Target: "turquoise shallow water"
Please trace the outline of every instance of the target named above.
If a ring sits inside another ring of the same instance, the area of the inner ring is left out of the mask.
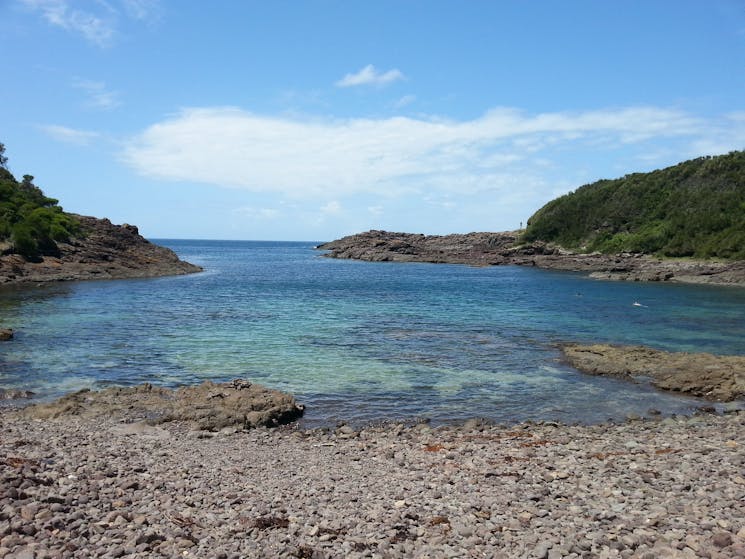
[[[0,387],[26,387],[45,397],[80,388],[135,384],[145,381],[172,386],[208,379],[224,380],[242,376],[296,394],[307,406],[306,424],[330,424],[342,420],[357,422],[397,418],[429,418],[438,423],[478,416],[500,421],[535,419],[592,422],[646,413],[651,407],[668,413],[689,411],[702,402],[659,392],[646,386],[583,375],[562,364],[555,344],[565,341],[643,344],[670,350],[703,351],[726,354],[745,354],[745,289],[594,281],[580,275],[516,267],[475,268],[445,265],[372,263],[321,258],[311,243],[188,241],[159,241],[207,271],[196,275],[158,279],[68,283],[0,291],[0,324],[17,330],[14,341],[0,345]]]

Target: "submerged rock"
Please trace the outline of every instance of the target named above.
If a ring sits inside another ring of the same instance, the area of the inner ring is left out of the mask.
[[[611,376],[629,379],[648,378],[654,386],[661,389],[680,392],[716,401],[727,402],[745,397],[745,356],[721,356],[703,353],[668,352],[641,346],[617,346],[604,344],[586,345],[569,344],[561,347],[568,362],[577,369],[588,374]]]
[[[15,389],[8,389],[0,388],[0,400],[28,399],[33,397],[35,393],[29,390]]]
[[[67,416],[98,417],[119,417],[126,420],[145,420],[149,423],[156,424],[172,421],[183,421],[198,429],[212,431],[231,426],[237,426],[247,429],[262,426],[273,426],[291,422],[302,416],[304,408],[290,395],[242,380],[236,380],[219,384],[207,381],[199,385],[183,387],[174,390],[154,386],[148,383],[132,387],[113,387],[98,391],[83,390],[63,397],[52,403],[30,406],[23,411],[26,416],[39,419],[61,418]]]

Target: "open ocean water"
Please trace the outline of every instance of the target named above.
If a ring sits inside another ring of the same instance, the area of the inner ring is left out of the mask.
[[[0,345],[0,387],[28,388],[44,398],[79,389],[148,382],[169,386],[242,377],[295,394],[306,406],[306,426],[332,425],[339,421],[358,423],[388,419],[431,419],[435,424],[482,416],[498,422],[542,419],[569,422],[593,422],[645,414],[652,408],[667,413],[687,413],[704,401],[662,393],[646,385],[584,375],[561,363],[557,342],[604,342],[647,345],[668,350],[701,351],[723,354],[745,354],[745,288],[594,281],[582,275],[511,266],[483,268],[449,265],[372,263],[322,258],[312,243],[160,240],[183,258],[206,268],[201,274],[153,279],[79,282],[0,290],[0,326],[16,329],[15,340]]]

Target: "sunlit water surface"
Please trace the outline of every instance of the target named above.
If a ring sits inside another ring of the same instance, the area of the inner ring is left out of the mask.
[[[567,341],[642,344],[669,350],[702,351],[724,354],[745,354],[745,289],[595,281],[581,275],[517,267],[475,268],[451,265],[373,263],[321,258],[311,243],[195,241],[160,241],[188,261],[204,266],[204,274],[154,279],[66,283],[0,290],[0,325],[16,329],[15,340],[0,345],[0,387],[23,387],[47,398],[77,389],[148,382],[170,386],[243,377],[295,394],[307,407],[306,425],[426,418],[439,423],[481,416],[500,422],[533,419],[588,422],[646,414],[651,408],[667,413],[686,413],[704,402],[661,392],[644,385],[584,375],[563,364],[556,344]]]

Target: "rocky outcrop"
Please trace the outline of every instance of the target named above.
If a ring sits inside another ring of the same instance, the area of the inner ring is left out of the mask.
[[[611,376],[628,379],[647,379],[659,389],[679,392],[716,401],[727,402],[745,398],[745,356],[719,356],[706,353],[667,352],[641,346],[585,345],[564,345],[562,350],[569,364],[581,371],[589,374]]]
[[[0,328],[0,341],[6,341],[10,340],[14,337],[14,333],[12,329],[4,328]]]
[[[52,403],[30,406],[23,410],[24,415],[36,419],[50,419],[72,416],[87,418],[120,418],[127,421],[146,421],[151,424],[158,424],[170,421],[180,421],[188,423],[196,429],[213,431],[232,426],[248,429],[261,426],[272,426],[285,424],[301,417],[304,409],[292,396],[245,380],[235,380],[227,383],[218,384],[208,381],[196,386],[189,386],[172,390],[147,383],[133,387],[113,387],[98,391],[84,390],[67,395]]]
[[[443,236],[427,236],[419,234],[397,233],[375,230],[350,236],[318,246],[318,250],[329,250],[328,257],[376,261],[452,263],[479,265],[490,265],[503,263],[506,256],[517,241],[517,233],[480,233],[458,234]]]
[[[518,232],[456,234],[443,236],[430,236],[373,230],[319,245],[318,249],[328,251],[327,257],[382,262],[419,262],[465,264],[474,266],[507,265],[535,266],[540,268],[588,273],[592,278],[633,281],[667,281],[676,282],[745,285],[745,262],[698,261],[690,260],[664,260],[645,255],[624,253],[614,255],[577,253],[543,242],[520,244]]]
[[[137,227],[130,225],[114,225],[109,220],[83,216],[75,216],[81,223],[84,234],[66,243],[58,242],[59,256],[46,256],[38,262],[30,262],[16,254],[0,254],[0,284],[76,280],[151,277],[186,274],[201,271],[199,267],[183,261],[170,249],[153,244],[139,234]]]

